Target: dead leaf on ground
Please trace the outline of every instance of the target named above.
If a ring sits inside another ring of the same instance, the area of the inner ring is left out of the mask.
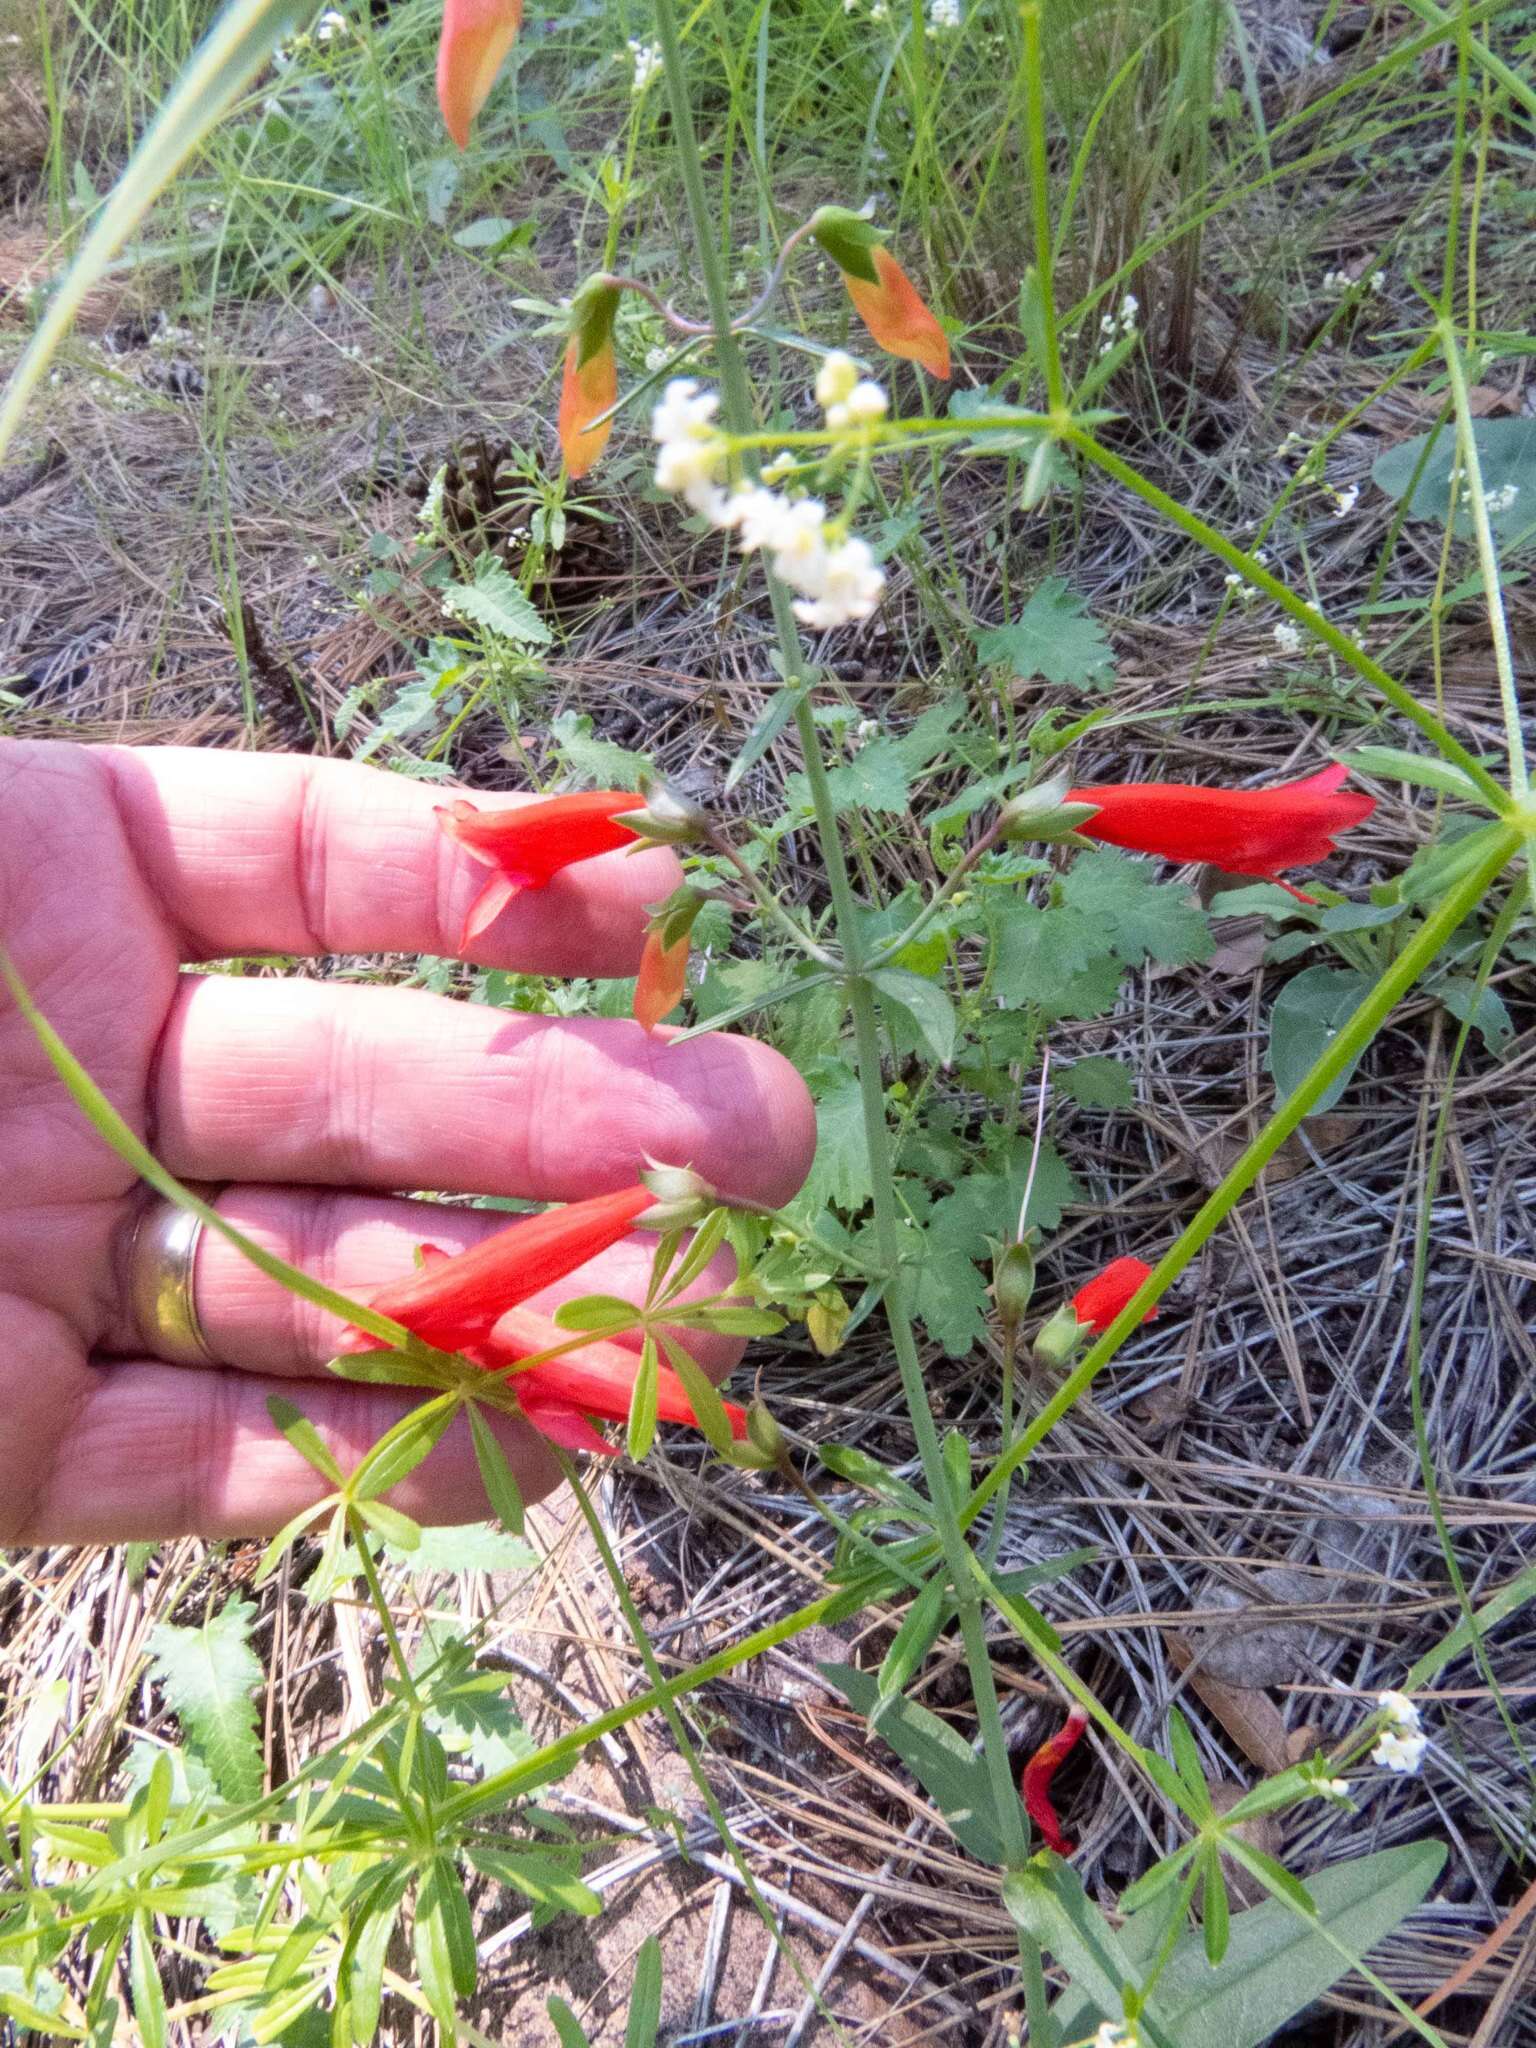
[[[1325,1113],[1304,1119],[1298,1132],[1285,1139],[1265,1168],[1262,1178],[1273,1187],[1299,1178],[1315,1164],[1314,1155],[1325,1157],[1355,1138],[1363,1120],[1357,1115]],[[1204,1180],[1211,1187],[1218,1186],[1247,1147],[1248,1140],[1238,1131],[1216,1133],[1198,1142],[1194,1150]]]
[[[1267,1776],[1285,1769],[1289,1762],[1286,1726],[1277,1706],[1264,1693],[1247,1688],[1240,1690],[1223,1682],[1197,1660],[1195,1645],[1188,1636],[1171,1632],[1165,1639],[1171,1659],[1180,1672],[1189,1672],[1189,1685],[1250,1763]]]

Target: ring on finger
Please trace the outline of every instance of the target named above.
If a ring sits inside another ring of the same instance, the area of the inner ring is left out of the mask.
[[[197,1309],[194,1284],[197,1257],[204,1226],[201,1216],[157,1195],[147,1203],[133,1232],[127,1260],[127,1300],[132,1319],[147,1350],[156,1358],[172,1364],[207,1366],[217,1362],[206,1338]],[[218,1191],[211,1187],[194,1187],[191,1191],[208,1200]]]

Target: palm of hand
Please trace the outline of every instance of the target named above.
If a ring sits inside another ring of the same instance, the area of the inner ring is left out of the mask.
[[[407,1204],[387,1191],[420,1187],[565,1200],[629,1182],[644,1152],[694,1165],[736,1194],[785,1200],[807,1167],[814,1131],[799,1080],[777,1057],[743,1039],[699,1039],[671,1051],[627,1023],[517,1016],[409,991],[296,979],[184,975],[181,963],[246,953],[446,951],[479,880],[436,830],[428,789],[367,770],[287,758],[13,743],[0,747],[0,937],[40,1009],[130,1125],[177,1175],[227,1184],[219,1210],[273,1251],[345,1292],[399,1275],[421,1236],[458,1249],[504,1219],[481,1211]],[[145,1192],[70,1101],[23,1016],[0,996],[0,1543],[266,1531],[313,1497],[320,1483],[271,1427],[264,1401],[279,1379],[322,1374],[337,1325],[259,1275],[215,1235],[204,1237],[195,1278],[200,1316],[222,1370],[150,1362],[123,1304],[123,1256]],[[586,862],[512,908],[484,938],[485,962],[553,973],[632,973],[650,904],[676,883],[671,856],[650,852]],[[300,1400],[347,1464],[409,1404],[409,1396],[314,1376]],[[484,1512],[470,1448],[454,1431],[396,1496],[408,1511],[445,1521]],[[560,1291],[631,1287],[646,1258],[643,1246],[623,1247]],[[536,1492],[552,1477],[540,1443],[511,1421],[504,1441],[521,1481]],[[702,1362],[725,1370],[736,1348],[714,1339]]]

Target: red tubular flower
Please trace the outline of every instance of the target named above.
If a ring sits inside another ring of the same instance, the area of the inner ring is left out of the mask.
[[[1025,1765],[1021,1777],[1021,1790],[1028,1815],[1048,1847],[1062,1857],[1071,1855],[1076,1847],[1063,1834],[1050,1797],[1050,1786],[1054,1775],[1080,1738],[1087,1726],[1088,1714],[1080,1707],[1073,1707],[1060,1731],[1037,1749]]]
[[[876,343],[889,354],[917,362],[936,378],[947,380],[950,375],[950,348],[944,330],[893,256],[886,249],[876,246],[869,253],[878,277],[872,282],[844,270],[843,280],[854,305]]]
[[[461,150],[467,148],[472,122],[485,102],[521,27],[524,0],[444,0],[437,64],[437,92],[442,117],[449,134]]]
[[[681,1001],[686,989],[686,969],[691,937],[687,931],[671,945],[667,945],[661,932],[652,929],[646,936],[633,1003],[633,1015],[649,1034]]]
[[[587,424],[610,410],[617,401],[618,383],[613,334],[619,291],[603,276],[590,280],[573,302],[571,335],[566,350],[558,419],[558,433],[567,471],[574,480],[585,476],[600,458],[610,433],[611,419],[594,426]]]
[[[640,1185],[522,1218],[459,1255],[447,1256],[429,1246],[422,1247],[423,1267],[407,1278],[378,1289],[369,1305],[437,1348],[455,1351],[480,1345],[506,1311],[616,1243],[657,1200],[648,1188]],[[378,1339],[349,1326],[341,1338],[339,1350],[348,1353],[377,1349]]]
[[[1100,1273],[1079,1289],[1073,1298],[1073,1308],[1079,1323],[1101,1334],[1124,1309],[1153,1269],[1139,1258],[1124,1256],[1115,1259]],[[1158,1313],[1155,1306],[1146,1312],[1143,1321],[1152,1319]]]
[[[1076,827],[1086,837],[1179,862],[1204,862],[1230,873],[1257,875],[1275,882],[1303,901],[1312,901],[1283,878],[1280,869],[1311,864],[1333,852],[1335,835],[1368,819],[1376,804],[1368,794],[1341,791],[1348,769],[1335,764],[1297,782],[1253,791],[1226,790],[1178,784],[1091,785],[1066,791],[1066,803],[1096,805],[1098,813]]]
[[[880,244],[880,233],[865,217],[841,206],[821,206],[808,224],[811,235],[837,266],[854,305],[876,343],[889,353],[918,363],[936,377],[947,380],[951,372],[948,336],[895,259]]]
[[[542,1415],[553,1409],[614,1422],[627,1420],[640,1361],[639,1353],[615,1342],[596,1338],[567,1353],[514,1373],[511,1382],[531,1420],[543,1429]],[[476,1354],[485,1365],[498,1369],[570,1341],[570,1334],[535,1311],[515,1307],[502,1316]],[[658,1419],[697,1427],[692,1404],[677,1374],[664,1366],[658,1367]],[[722,1403],[735,1439],[746,1439],[746,1414],[736,1403]]]
[[[543,888],[565,866],[635,843],[639,835],[629,826],[618,822],[619,814],[638,810],[642,802],[634,793],[608,790],[562,796],[486,813],[464,799],[435,811],[441,827],[475,859],[496,871],[469,909],[460,945],[464,952],[522,890]]]

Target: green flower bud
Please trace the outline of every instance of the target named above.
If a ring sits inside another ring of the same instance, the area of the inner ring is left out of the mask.
[[[1079,1321],[1072,1304],[1068,1302],[1062,1305],[1036,1335],[1032,1346],[1036,1355],[1047,1364],[1064,1367],[1081,1347],[1083,1341],[1090,1333],[1091,1326]]]
[[[1005,1333],[1014,1334],[1028,1311],[1035,1284],[1035,1262],[1032,1247],[1026,1242],[1018,1241],[994,1247],[991,1291],[1000,1324]]]
[[[761,1400],[754,1398],[747,1408],[746,1430],[748,1442],[773,1465],[781,1464],[788,1455],[787,1441],[772,1414]]]

